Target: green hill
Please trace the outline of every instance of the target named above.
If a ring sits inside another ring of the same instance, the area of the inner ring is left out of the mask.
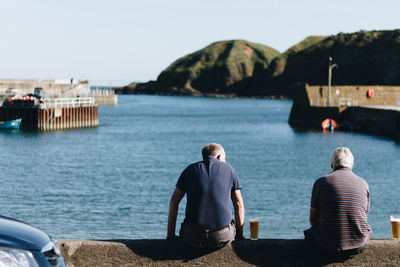
[[[184,95],[236,95],[237,91],[235,87],[236,83],[252,77],[255,73],[264,71],[275,56],[279,55],[279,51],[263,45],[242,40],[228,40],[213,43],[202,49],[178,59],[168,67],[158,76],[157,81],[151,82],[144,84],[132,84],[124,89],[127,91],[132,91],[135,93],[154,93]]]
[[[333,70],[332,85],[396,85],[400,84],[400,30],[392,31],[362,31],[346,34],[342,33],[328,37],[312,45],[293,53],[289,54],[282,65],[272,63],[266,74],[263,78],[263,83],[259,87],[262,92],[267,95],[277,92],[291,96],[295,93],[296,85],[303,83],[307,83],[317,85],[327,85],[329,57],[333,57],[334,62],[339,66]]]
[[[291,47],[283,53],[274,58],[269,68],[270,72],[270,75],[273,77],[280,75],[282,73],[286,66],[287,60],[287,58],[298,52],[307,48],[317,43],[326,38],[328,37],[326,36],[310,36],[303,40],[299,43]]]
[[[269,47],[241,40],[236,40],[216,42],[202,49],[177,60],[161,73],[156,81],[143,84],[134,84],[118,89],[118,93],[135,93],[158,94],[191,95],[264,96],[276,96],[291,97],[296,93],[296,89],[306,83],[313,85],[327,85],[329,57],[339,66],[333,70],[332,85],[400,85],[400,29],[391,31],[361,31],[353,33],[341,33],[327,37],[323,36],[310,36],[281,54]]]
[[[318,43],[327,38],[327,36],[310,36],[293,46],[288,49],[283,53],[275,57],[268,68],[264,72],[254,75],[251,82],[251,86],[253,95],[258,96],[280,96],[287,97],[291,95],[291,93],[287,91],[292,91],[294,86],[296,89],[296,84],[288,86],[284,84],[285,80],[281,77],[285,70],[287,65],[288,59],[297,53],[303,50],[313,46]]]

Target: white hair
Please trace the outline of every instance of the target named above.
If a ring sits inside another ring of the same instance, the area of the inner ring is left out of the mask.
[[[347,168],[345,167],[352,169],[354,165],[354,158],[352,153],[349,148],[345,147],[340,147],[335,149],[332,153],[330,157],[331,165],[334,170],[340,168]]]
[[[224,153],[225,153],[224,149],[222,146],[222,145],[215,143],[211,143],[202,148],[202,153],[203,159],[207,159],[208,156],[215,157],[219,154]]]

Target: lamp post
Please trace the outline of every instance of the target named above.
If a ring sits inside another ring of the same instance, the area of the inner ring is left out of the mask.
[[[336,67],[338,67],[338,65],[336,64],[332,64],[333,62],[331,61],[333,61],[332,57],[329,57],[329,61],[328,76],[328,106],[331,106],[331,85],[332,73],[332,69]]]

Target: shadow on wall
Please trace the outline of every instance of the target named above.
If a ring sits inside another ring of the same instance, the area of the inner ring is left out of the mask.
[[[150,259],[161,264],[184,265],[193,265],[204,264],[217,266],[222,265],[236,266],[246,264],[261,266],[324,266],[331,263],[342,263],[349,259],[343,258],[330,258],[314,250],[308,243],[303,240],[262,239],[255,241],[249,240],[235,241],[231,245],[218,249],[202,249],[192,248],[185,245],[179,240],[169,241],[165,240],[112,240],[108,242],[122,243],[136,255]]]
[[[321,253],[304,240],[265,239],[255,241],[249,240],[231,243],[235,254],[243,261],[254,265],[263,266],[324,266],[331,263],[343,263],[350,258],[333,258]]]
[[[303,240],[261,239],[256,241],[250,240],[237,241],[218,250],[205,250],[188,247],[177,240],[172,241],[162,240],[125,240],[57,240],[68,266],[190,266],[248,266],[252,265],[263,266],[324,266],[328,265],[337,267],[344,266],[400,266],[400,243],[396,240],[371,240],[363,253],[346,259],[336,259],[330,258],[314,249]]]
[[[177,261],[188,262],[195,259],[200,258],[204,256],[213,253],[219,249],[200,249],[194,248],[187,246],[179,240],[109,240],[109,242],[123,243],[128,248],[135,254],[144,257],[149,258],[154,261]]]

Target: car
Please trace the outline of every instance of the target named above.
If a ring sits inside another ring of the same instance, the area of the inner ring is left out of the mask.
[[[0,266],[19,267],[66,267],[65,262],[60,250],[56,243],[52,240],[48,234],[24,222],[11,218],[0,215]]]
[[[33,100],[37,100],[36,99],[41,103],[47,100],[46,99],[44,96],[43,96],[39,94],[35,93],[31,94],[33,93],[30,93],[26,95],[22,98]]]

